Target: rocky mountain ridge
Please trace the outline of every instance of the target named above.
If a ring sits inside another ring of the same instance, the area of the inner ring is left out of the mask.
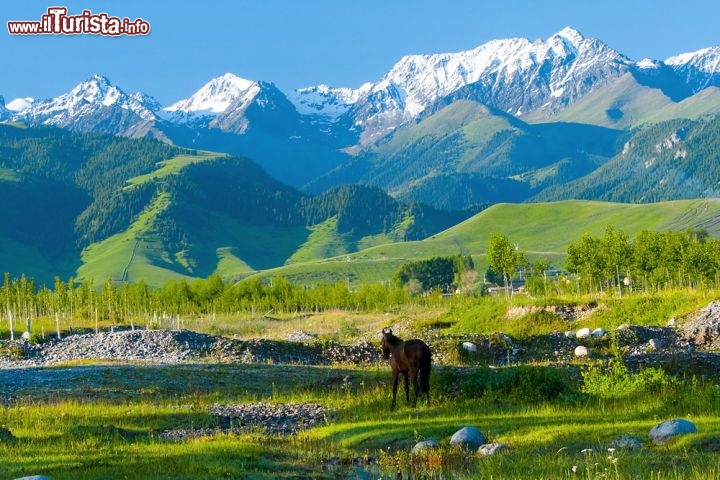
[[[661,71],[665,80],[686,85],[688,93],[696,93],[710,86],[720,86],[720,46],[672,56],[664,61],[645,59],[635,62],[598,39],[587,38],[570,26],[543,40],[516,38],[490,41],[471,50],[454,53],[408,55],[402,58],[378,81],[366,83],[358,88],[334,87],[323,85],[300,88],[283,94],[269,82],[253,81],[228,73],[210,80],[192,95],[164,108],[149,95],[140,92],[129,95],[102,76],[96,74],[64,95],[44,100],[13,99],[13,110],[3,109],[1,118],[33,124],[49,124],[82,131],[97,130],[128,136],[147,136],[151,124],[162,130],[163,123],[244,133],[249,122],[244,113],[250,105],[267,106],[261,92],[275,89],[292,106],[293,114],[302,117],[308,123],[355,129],[361,143],[371,143],[421,115],[439,101],[453,94],[480,102],[516,116],[534,113],[536,117],[548,117],[626,73],[652,70]],[[225,121],[208,121],[221,115]]]

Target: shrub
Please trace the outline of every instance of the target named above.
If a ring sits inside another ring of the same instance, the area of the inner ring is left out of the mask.
[[[632,373],[619,357],[604,366],[592,366],[583,372],[583,390],[587,393],[601,397],[628,397],[640,394],[656,394],[676,385],[678,381],[660,368],[650,367],[642,369],[637,373]]]

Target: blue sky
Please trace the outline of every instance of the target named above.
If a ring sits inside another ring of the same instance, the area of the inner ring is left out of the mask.
[[[164,106],[188,96],[212,78],[228,71],[248,79],[271,81],[284,90],[323,83],[338,86],[357,87],[365,82],[377,80],[404,54],[451,52],[470,49],[495,38],[523,37],[544,39],[570,25],[587,37],[598,38],[633,59],[648,57],[659,59],[720,44],[720,4],[715,0],[687,0],[683,2],[664,0],[508,0],[498,1],[476,0],[206,0],[202,2],[145,0],[104,1],[90,0],[47,1],[27,0],[20,2],[4,2],[0,14],[4,31],[0,32],[0,51],[3,57],[0,91],[6,102],[20,96],[44,98],[60,95],[95,73],[104,75],[129,94],[139,90],[154,95]],[[59,35],[15,36],[7,33],[6,21],[39,19],[49,6],[66,5],[70,14],[79,14],[85,9],[114,16],[146,19],[153,29],[148,36],[114,38],[90,35],[66,36]]]

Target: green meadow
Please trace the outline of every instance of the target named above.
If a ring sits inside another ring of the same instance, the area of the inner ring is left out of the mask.
[[[598,359],[492,365],[451,354],[435,364],[431,380],[431,402],[411,409],[400,395],[397,409],[391,410],[390,371],[383,363],[315,365],[262,363],[224,364],[209,360],[177,365],[151,365],[140,363],[75,362],[42,369],[4,371],[0,377],[0,425],[14,436],[0,440],[0,479],[42,474],[54,480],[75,479],[359,478],[628,479],[708,479],[720,476],[720,386],[717,372],[689,374],[649,366],[633,372],[619,364]],[[220,331],[243,338],[283,338],[292,331],[316,332],[318,342],[335,341],[351,344],[362,338],[376,343],[381,326],[402,324],[405,334],[428,339],[432,345],[451,345],[457,334],[491,334],[500,330],[516,338],[530,338],[560,329],[599,325],[610,331],[621,322],[651,326],[662,325],[667,317],[683,318],[717,297],[717,292],[688,290],[618,297],[555,299],[554,303],[598,301],[601,305],[586,317],[573,321],[547,322],[532,314],[511,316],[510,311],[542,304],[541,300],[484,298],[464,302],[449,299],[432,307],[408,306],[393,313],[332,311],[301,315],[287,314],[274,318],[258,317],[188,318],[185,327],[200,331]],[[287,437],[269,433],[258,426],[238,432],[212,432],[220,424],[206,409],[213,404],[240,404],[262,402],[278,404],[314,402],[323,405],[326,414],[321,424]],[[463,426],[477,426],[489,441],[507,444],[509,449],[490,457],[449,445],[449,437]],[[682,417],[694,422],[699,431],[657,447],[647,436],[650,429],[663,420]],[[208,433],[184,440],[165,440],[159,432],[203,429]],[[416,441],[436,439],[440,447],[417,455],[408,453]],[[612,443],[627,434],[644,442],[639,449],[625,449]],[[10,392],[6,383],[12,375],[18,378]]]
[[[389,281],[396,270],[404,262],[439,256],[448,256],[458,254],[473,256],[479,271],[488,267],[484,257],[491,233],[500,231],[527,253],[531,260],[538,257],[548,257],[555,268],[563,269],[565,252],[568,245],[586,233],[599,237],[609,225],[628,234],[632,238],[642,230],[665,231],[681,231],[702,228],[712,237],[720,239],[720,227],[715,220],[720,211],[720,199],[705,199],[700,200],[683,200],[650,204],[628,204],[587,201],[568,201],[545,203],[511,204],[497,204],[461,223],[429,238],[419,241],[387,243],[331,258],[310,260],[258,272],[260,277],[284,276],[302,282],[338,281],[349,278],[355,283]]]

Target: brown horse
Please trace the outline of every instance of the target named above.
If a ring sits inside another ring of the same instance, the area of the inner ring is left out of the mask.
[[[384,327],[381,345],[383,352],[383,358],[389,361],[393,376],[393,397],[391,409],[395,409],[399,374],[403,373],[406,399],[410,404],[408,377],[412,380],[414,391],[413,408],[417,403],[418,395],[420,390],[427,395],[427,403],[430,404],[429,383],[431,368],[431,351],[427,344],[418,339],[404,341],[392,334],[392,330]]]

